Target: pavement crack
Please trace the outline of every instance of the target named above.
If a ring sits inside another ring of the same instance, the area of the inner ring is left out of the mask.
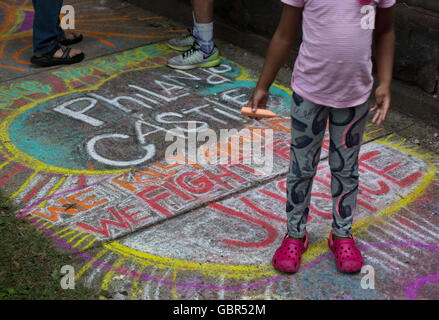
[[[212,199],[198,204],[183,210],[173,216],[139,228],[129,233],[123,234],[112,239],[111,240],[103,241],[102,244],[110,243],[116,241],[120,241],[131,236],[142,232],[151,228],[155,227],[172,220],[176,218],[182,217],[187,214],[208,206],[212,203],[223,201],[232,198],[237,194],[245,193],[250,190],[258,188],[261,186],[266,185],[275,180],[281,177],[285,177],[288,173],[288,168],[274,175],[262,180],[258,181],[251,182],[248,186],[234,190]],[[367,144],[376,140],[377,140],[394,133],[392,132],[390,133],[386,133],[368,141],[363,142],[363,145]],[[320,161],[324,161],[328,159],[328,155],[321,158]],[[93,246],[87,249],[89,250],[95,248]]]
[[[263,185],[265,185],[279,178],[279,177],[286,176],[289,170],[285,170],[264,180],[253,182],[249,185],[245,187],[238,189],[232,191],[204,202],[198,204],[192,207],[185,209],[171,217],[166,219],[161,220],[135,230],[132,232],[125,234],[119,236],[107,241],[104,241],[103,244],[109,243],[122,240],[128,237],[139,233],[151,228],[162,224],[195,211],[211,204],[212,203],[226,200],[232,198],[237,194],[246,192],[250,190],[255,189]],[[92,249],[92,247],[88,249]]]

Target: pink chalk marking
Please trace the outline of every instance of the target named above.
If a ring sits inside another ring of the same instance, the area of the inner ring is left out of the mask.
[[[382,170],[378,170],[370,166],[363,162],[365,161],[375,157],[381,153],[378,151],[371,151],[359,158],[359,165],[360,165],[371,171],[392,182],[400,187],[405,187],[414,183],[418,178],[422,176],[422,172],[418,172],[414,173],[400,181],[398,181],[385,173],[389,172],[390,171],[386,169]],[[400,162],[399,165],[395,167],[391,168],[393,169],[400,166]]]
[[[23,199],[23,201],[27,202],[28,201],[46,184],[51,178],[52,177],[48,176],[30,191]]]
[[[381,195],[388,194],[389,190],[390,192],[390,187],[383,181],[378,181],[378,184],[380,188],[379,190],[375,191],[366,187],[362,186],[361,185],[360,190],[364,191],[370,194],[377,195]]]
[[[397,220],[401,223],[411,228],[416,229],[416,226],[408,221],[400,217]]]
[[[217,183],[229,189],[232,189],[233,187],[224,181],[223,182],[222,178],[229,177],[242,184],[243,183],[247,182],[246,180],[229,170],[223,165],[218,165],[217,168],[220,168],[224,173],[217,174],[213,172],[206,170],[204,172],[209,178],[214,180]]]
[[[160,186],[151,186],[138,193],[137,192],[137,196],[148,204],[149,206],[157,211],[167,217],[171,217],[174,215],[168,209],[158,204],[157,202],[161,200],[170,196],[172,195],[168,192],[164,192],[152,198],[148,198],[145,196],[149,193],[161,188]]]
[[[111,213],[111,215],[117,219],[117,221],[110,220],[106,219],[101,219],[100,222],[102,229],[100,229],[97,227],[93,227],[84,223],[80,222],[76,223],[75,225],[80,228],[84,229],[93,233],[95,233],[108,237],[110,236],[109,230],[109,226],[111,225],[122,229],[129,230],[130,230],[130,225],[120,214],[117,210],[111,207],[111,208],[106,209]]]
[[[332,218],[332,213],[327,213],[319,210],[312,205],[310,203],[309,208],[312,213],[316,214],[326,219]],[[331,200],[333,196],[325,194],[321,193],[311,193],[311,197],[317,197],[329,200]]]
[[[254,210],[260,214],[274,220],[279,221],[285,223],[287,223],[287,220],[283,218],[281,218],[272,213],[262,209],[254,203],[249,200],[245,197],[241,197],[240,200],[245,203],[248,207]]]
[[[110,214],[118,220],[116,222],[115,220],[101,219],[99,222],[102,228],[94,227],[81,222],[76,223],[77,227],[84,229],[93,233],[96,233],[106,237],[110,237],[109,226],[113,226],[121,229],[130,230],[132,225],[136,225],[142,221],[149,219],[152,216],[147,216],[139,219],[133,218],[139,214],[143,211],[139,211],[132,213],[127,212],[135,207],[129,206],[122,209],[118,210],[112,207],[107,209]]]
[[[187,201],[193,200],[193,197],[190,196],[183,192],[176,186],[168,182],[166,182],[162,185],[176,194],[183,199]]]
[[[55,87],[59,92],[65,92],[66,90],[63,85],[59,80],[54,77],[49,77],[49,79]]]
[[[284,196],[280,196],[276,194],[266,190],[260,189],[259,192],[268,196],[275,199],[280,201],[285,204],[286,204],[286,197]]]
[[[199,194],[206,193],[210,191],[214,188],[214,184],[205,176],[195,172],[188,172],[182,174],[176,178],[176,183],[182,188],[192,193]],[[187,179],[185,178],[194,178],[191,180]]]
[[[86,177],[82,174],[81,174],[78,179],[78,186],[80,187],[84,187],[82,186],[86,185]]]

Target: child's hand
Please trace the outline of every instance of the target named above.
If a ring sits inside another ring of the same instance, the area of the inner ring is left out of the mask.
[[[372,112],[376,112],[372,120],[372,123],[376,123],[378,127],[385,119],[390,106],[391,98],[391,93],[390,86],[385,86],[379,85],[376,91],[376,102],[374,107],[369,110]]]
[[[268,90],[260,89],[261,88],[256,88],[253,93],[248,103],[247,107],[251,108],[252,112],[256,112],[257,109],[265,109],[268,101],[269,94]],[[248,116],[253,119],[257,119],[256,117]]]

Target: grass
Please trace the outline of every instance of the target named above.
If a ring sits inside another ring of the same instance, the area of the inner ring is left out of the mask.
[[[33,300],[83,300],[98,299],[98,293],[77,284],[73,290],[65,290],[61,288],[60,282],[62,277],[61,267],[69,264],[73,257],[68,254],[63,254],[55,249],[55,244],[26,220],[17,218],[7,199],[0,194],[0,300],[28,299]]]

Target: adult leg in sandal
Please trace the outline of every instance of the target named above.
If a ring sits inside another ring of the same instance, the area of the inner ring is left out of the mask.
[[[59,29],[59,16],[62,5],[62,0],[33,0],[34,9],[35,9],[33,32],[33,39],[34,55],[31,59],[32,63],[42,66],[50,66],[60,64],[69,64],[78,62],[83,60],[84,54],[79,50],[62,48],[58,45]]]
[[[76,44],[82,41],[83,40],[83,36],[82,34],[71,31],[64,30],[60,29],[62,30],[62,34],[60,38],[59,37],[59,42],[61,45],[68,46]]]
[[[58,15],[57,26],[58,41],[61,45],[66,46],[70,46],[78,43],[82,41],[83,39],[83,35],[79,33],[77,33],[73,31],[65,30],[61,28],[61,22],[59,17]]]

